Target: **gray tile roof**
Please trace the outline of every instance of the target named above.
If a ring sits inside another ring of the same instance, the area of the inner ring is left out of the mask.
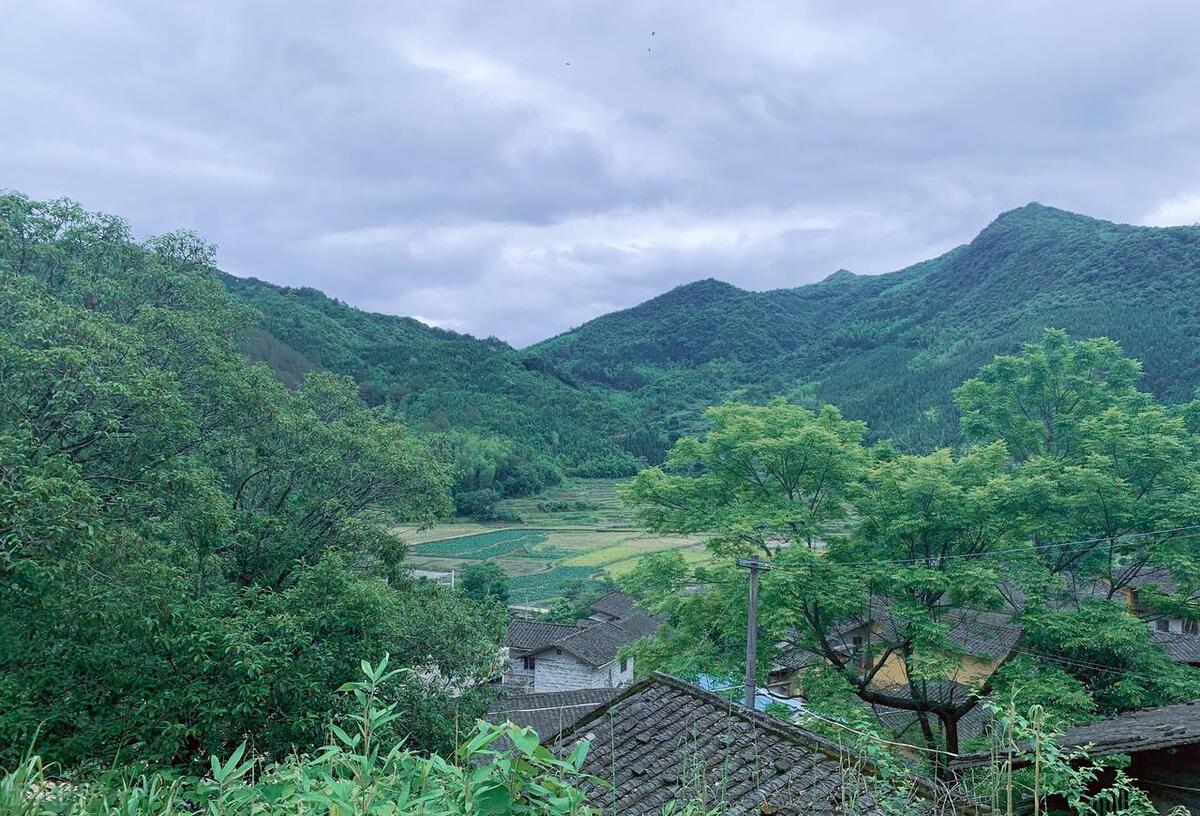
[[[1066,748],[1085,747],[1091,757],[1133,753],[1200,744],[1200,699],[1187,703],[1125,713],[1111,719],[1084,724],[1066,730],[1055,742]],[[981,753],[963,756],[956,764],[962,767],[972,767],[987,763],[992,757]]]
[[[619,690],[612,688],[596,688],[579,690],[515,695],[499,699],[494,702],[485,718],[491,722],[511,721],[515,724],[533,728],[542,740],[557,734],[600,705],[611,699]]]
[[[1018,642],[1022,629],[1008,612],[989,612],[952,607],[939,618],[940,624],[948,627],[947,640],[953,646],[971,657],[997,659],[1007,654]],[[870,623],[878,624],[884,639],[897,638],[905,632],[905,623],[895,615],[886,600],[878,597],[872,601],[870,622],[865,618],[849,621],[832,632],[829,639],[834,647],[847,654],[851,654],[855,648],[851,634]],[[800,646],[783,650],[775,659],[774,666],[778,669],[797,670],[811,664],[818,657]],[[799,635],[793,632],[793,637],[798,639]]]
[[[749,709],[682,681],[655,673],[581,719],[552,742],[553,751],[565,756],[580,739],[591,744],[583,770],[611,785],[584,785],[590,803],[605,813],[627,816],[656,816],[670,800],[684,804],[699,800],[709,807],[721,805],[726,816],[772,813],[783,815],[848,813],[869,815],[885,812],[874,794],[881,784],[845,767],[852,760],[868,774],[871,766],[840,746],[808,730]],[[925,800],[915,799],[903,812],[932,814],[936,809]],[[918,784],[918,793],[930,794],[932,789]]]
[[[515,618],[510,621],[506,645],[511,649],[524,653],[539,651],[566,637],[581,631],[584,627],[533,620]]]
[[[634,642],[640,635],[628,631],[616,623],[599,623],[581,628],[576,632],[561,638],[548,645],[568,651],[593,666],[599,667],[613,661],[621,648]]]
[[[628,618],[640,613],[635,607],[633,599],[624,592],[614,592],[604,596],[591,605],[592,610],[619,619]]]
[[[659,620],[646,614],[636,614],[629,617],[614,621],[611,623],[625,631],[640,637],[647,637],[653,634],[661,625]]]
[[[1021,627],[1013,621],[1012,614],[1005,612],[989,612],[958,607],[947,610],[938,620],[941,625],[948,626],[947,639],[950,644],[972,657],[997,659],[1007,654],[1018,641],[1021,633]],[[872,605],[872,615],[875,623],[879,625],[886,636],[901,633],[906,629],[903,620],[893,616],[892,607],[880,599],[876,599]]]
[[[1194,664],[1200,664],[1200,634],[1192,634],[1160,632],[1155,631],[1151,633],[1153,641],[1161,646],[1171,659],[1181,663]]]
[[[883,706],[872,706],[873,712],[880,723],[901,741],[914,743],[919,747],[923,738],[919,731],[917,714],[911,711]],[[989,720],[986,710],[981,705],[977,705],[961,718],[958,723],[958,735],[961,745],[981,737]],[[935,732],[940,733],[942,725],[935,716],[930,715],[931,725]]]
[[[1132,589],[1137,590],[1153,587],[1163,594],[1174,594],[1177,590],[1176,583],[1170,570],[1166,567],[1154,565],[1145,565],[1137,568],[1117,569],[1115,572],[1118,583],[1123,582]]]
[[[1187,703],[1126,713],[1111,719],[1081,725],[1067,730],[1058,741],[1065,747],[1092,745],[1088,752],[1094,756],[1174,747],[1200,743],[1200,699]]]

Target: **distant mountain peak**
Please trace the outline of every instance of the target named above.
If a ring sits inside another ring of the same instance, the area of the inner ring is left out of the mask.
[[[681,301],[698,302],[708,302],[724,300],[732,296],[745,292],[733,284],[710,277],[677,286],[647,302],[647,304],[662,303]]]
[[[857,280],[860,276],[844,268],[840,268],[829,275],[820,282],[823,283],[832,283],[842,281]]]
[[[1008,224],[1024,224],[1034,222],[1050,223],[1054,221],[1084,223],[1098,223],[1103,220],[1033,201],[1020,207],[1005,211],[999,214],[989,226]]]
[[[733,291],[741,291],[736,285],[710,277],[677,286],[671,291],[712,292],[727,293]]]

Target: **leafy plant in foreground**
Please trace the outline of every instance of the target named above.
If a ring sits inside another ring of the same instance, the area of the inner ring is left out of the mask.
[[[223,816],[239,816],[307,813],[336,816],[590,816],[596,812],[588,806],[577,783],[602,783],[580,773],[588,745],[582,741],[567,759],[555,758],[531,729],[478,722],[450,761],[438,755],[422,756],[400,745],[388,747],[379,738],[402,713],[394,704],[383,704],[385,686],[405,670],[390,669],[387,656],[376,665],[362,662],[363,679],[341,687],[354,698],[355,710],[342,725],[330,724],[331,740],[312,755],[294,755],[282,762],[263,765],[242,744],[224,760],[212,756],[204,777],[111,773],[94,782],[77,784],[54,776],[54,767],[31,754],[10,771],[0,774],[0,812],[17,816],[144,816],[201,812]],[[513,747],[503,750],[495,747],[504,740]]]

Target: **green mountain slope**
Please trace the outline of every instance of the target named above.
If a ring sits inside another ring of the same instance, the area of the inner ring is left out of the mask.
[[[633,472],[644,426],[631,396],[574,382],[557,374],[541,357],[520,353],[499,340],[483,340],[427,326],[413,319],[363,312],[308,288],[283,288],[256,280],[225,277],[226,286],[239,300],[262,313],[261,327],[250,336],[246,351],[250,358],[267,362],[285,382],[294,383],[307,371],[318,367],[356,378],[365,403],[391,406],[415,427],[434,432],[452,430],[507,437],[517,447],[520,457],[575,474],[614,476]]]
[[[818,284],[766,292],[749,292],[711,279],[683,286],[631,309],[601,317],[532,348],[572,378],[628,392],[654,408],[655,417],[673,434],[690,427],[698,408],[729,398],[760,400],[779,393],[808,402],[833,402],[853,417],[868,420],[874,433],[916,448],[954,441],[951,390],[995,354],[1011,351],[1049,324],[1079,336],[1109,335],[1146,364],[1143,386],[1169,402],[1188,399],[1200,379],[1200,227],[1154,228],[1119,225],[1035,204],[1002,214],[973,241],[942,256],[890,274],[858,277],[842,270]]]

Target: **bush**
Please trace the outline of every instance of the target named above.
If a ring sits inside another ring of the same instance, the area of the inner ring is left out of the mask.
[[[453,762],[436,755],[423,756],[398,746],[386,748],[379,739],[401,715],[395,706],[382,703],[386,685],[399,671],[387,671],[387,657],[376,666],[362,662],[365,679],[342,687],[354,697],[354,712],[342,725],[330,724],[330,741],[313,756],[297,755],[261,768],[243,743],[224,761],[212,756],[206,776],[172,776],[159,773],[112,772],[85,784],[53,778],[39,756],[28,756],[10,772],[0,772],[0,812],[7,814],[57,814],[151,816],[173,812],[202,812],[233,816],[310,813],[388,814],[392,816],[414,816],[437,813],[467,816],[520,813],[535,816],[592,816],[576,783],[599,781],[580,773],[588,745],[582,741],[567,760],[556,759],[529,728],[477,722],[470,738],[458,747]],[[514,746],[504,751],[494,747],[502,743]]]

